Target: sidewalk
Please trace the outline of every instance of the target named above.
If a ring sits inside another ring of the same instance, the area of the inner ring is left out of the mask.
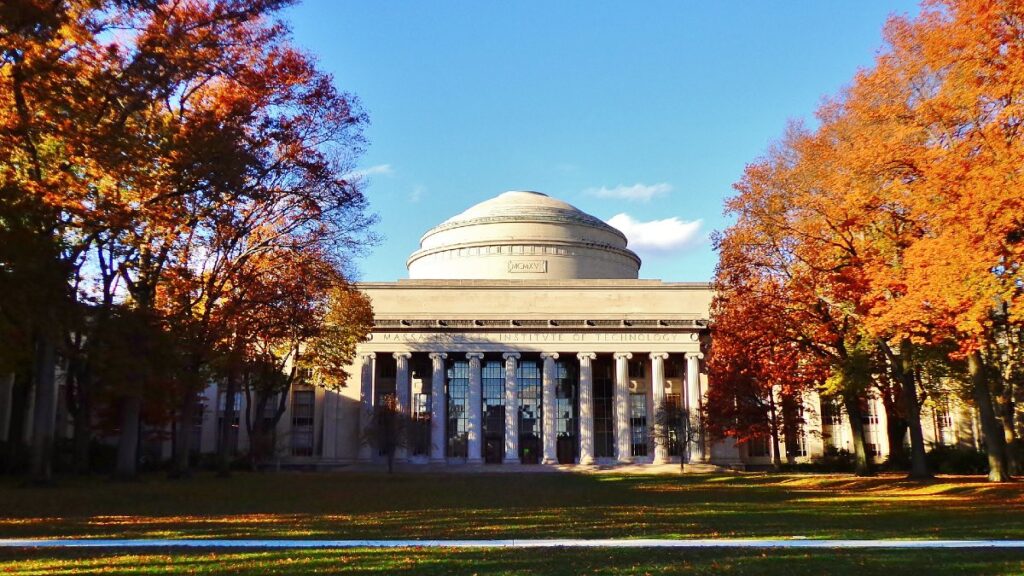
[[[1024,549],[1024,540],[821,540],[794,538],[789,539],[521,539],[485,540],[253,540],[197,539],[0,539],[0,548],[217,548],[250,549],[289,548],[293,549],[378,548],[660,548],[687,549],[727,548],[766,549],[958,549],[971,548]]]

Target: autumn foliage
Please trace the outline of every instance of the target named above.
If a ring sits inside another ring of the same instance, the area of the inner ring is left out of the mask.
[[[188,430],[200,391],[212,380],[226,379],[240,387],[254,386],[252,364],[269,362],[294,372],[305,359],[305,348],[320,350],[326,382],[343,385],[337,365],[353,355],[352,340],[363,337],[369,324],[368,306],[346,279],[350,258],[373,239],[360,183],[348,177],[365,143],[361,130],[368,120],[353,96],[339,91],[309,56],[291,44],[287,27],[275,17],[289,2],[282,0],[192,0],[177,2],[15,0],[0,6],[0,286],[0,331],[18,345],[5,347],[0,367],[39,382],[53,377],[55,352],[68,360],[68,402],[76,421],[76,451],[84,467],[93,423],[98,420],[119,437],[118,473],[135,475],[139,442],[147,430],[178,422],[175,449],[179,468],[188,469]],[[32,456],[37,477],[47,478],[48,449],[44,439]],[[34,438],[52,438],[52,431],[37,427]],[[36,395],[37,405],[52,406],[55,399]],[[131,346],[145,352],[120,359]],[[350,295],[337,309],[337,291]],[[96,419],[101,407],[112,415]]]
[[[709,418],[732,423],[719,431],[742,439],[751,419],[767,421],[763,409],[754,419],[731,415],[722,408],[746,394],[764,398],[772,386],[818,392],[839,399],[850,416],[860,473],[871,473],[858,411],[859,400],[884,388],[894,399],[890,420],[904,423],[896,442],[909,432],[914,476],[926,476],[918,410],[926,394],[919,376],[925,358],[943,357],[951,378],[963,380],[966,398],[978,409],[993,480],[1009,478],[1019,428],[1013,406],[1022,386],[1019,356],[1024,313],[1024,180],[1024,5],[1014,0],[929,0],[916,18],[892,17],[885,28],[886,45],[873,66],[858,73],[846,90],[822,104],[813,127],[794,123],[766,155],[748,166],[726,208],[736,223],[715,239],[722,258],[717,271]]]

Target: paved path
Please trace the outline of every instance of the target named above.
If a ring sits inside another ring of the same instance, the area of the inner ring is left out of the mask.
[[[494,540],[239,540],[217,539],[0,539],[0,548],[163,548],[170,547],[193,548],[393,548],[401,547],[450,548],[536,548],[555,547],[578,548],[673,548],[686,549],[715,548],[753,548],[760,549],[775,548],[828,549],[851,548],[891,549],[992,548],[1024,550],[1024,540],[834,540],[793,538],[789,539],[516,539]]]

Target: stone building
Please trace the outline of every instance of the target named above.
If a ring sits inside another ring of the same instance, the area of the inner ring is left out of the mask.
[[[696,416],[708,385],[703,361],[712,291],[708,283],[682,283],[638,278],[641,262],[620,231],[568,204],[538,192],[508,192],[478,204],[427,231],[408,261],[409,279],[360,284],[373,303],[375,318],[371,337],[360,346],[346,386],[339,393],[305,385],[293,389],[275,435],[276,451],[282,464],[328,467],[382,459],[371,443],[374,406],[391,394],[410,423],[398,459],[412,463],[521,465],[685,462],[690,468],[759,466],[771,462],[770,442],[712,441],[702,435]],[[820,456],[828,446],[850,449],[849,428],[841,411],[811,394],[803,404],[805,426],[800,442],[800,460]],[[977,425],[969,409],[954,403],[923,413],[926,439],[933,443],[976,445]],[[225,399],[215,384],[205,391],[202,414],[194,426],[194,445],[204,452],[214,452]],[[878,459],[886,458],[884,411],[879,400],[871,399],[865,413],[869,441]],[[245,396],[238,394],[235,437],[228,439],[238,451],[246,451]],[[148,447],[155,457],[170,455],[169,442]]]

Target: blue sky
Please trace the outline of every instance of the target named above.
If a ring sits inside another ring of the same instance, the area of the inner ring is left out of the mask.
[[[372,120],[366,132],[371,144],[360,164],[382,242],[357,263],[360,279],[387,281],[406,277],[405,261],[427,229],[476,203],[508,190],[536,190],[560,198],[623,229],[644,261],[640,277],[676,281],[707,281],[713,276],[716,259],[707,235],[729,224],[722,214],[723,203],[746,164],[757,158],[782,133],[789,118],[810,118],[823,97],[839,90],[859,68],[869,66],[881,44],[881,29],[889,14],[916,14],[916,1],[849,0],[669,2],[445,2],[308,0],[286,12],[296,43],[315,55],[341,89],[357,94]]]

